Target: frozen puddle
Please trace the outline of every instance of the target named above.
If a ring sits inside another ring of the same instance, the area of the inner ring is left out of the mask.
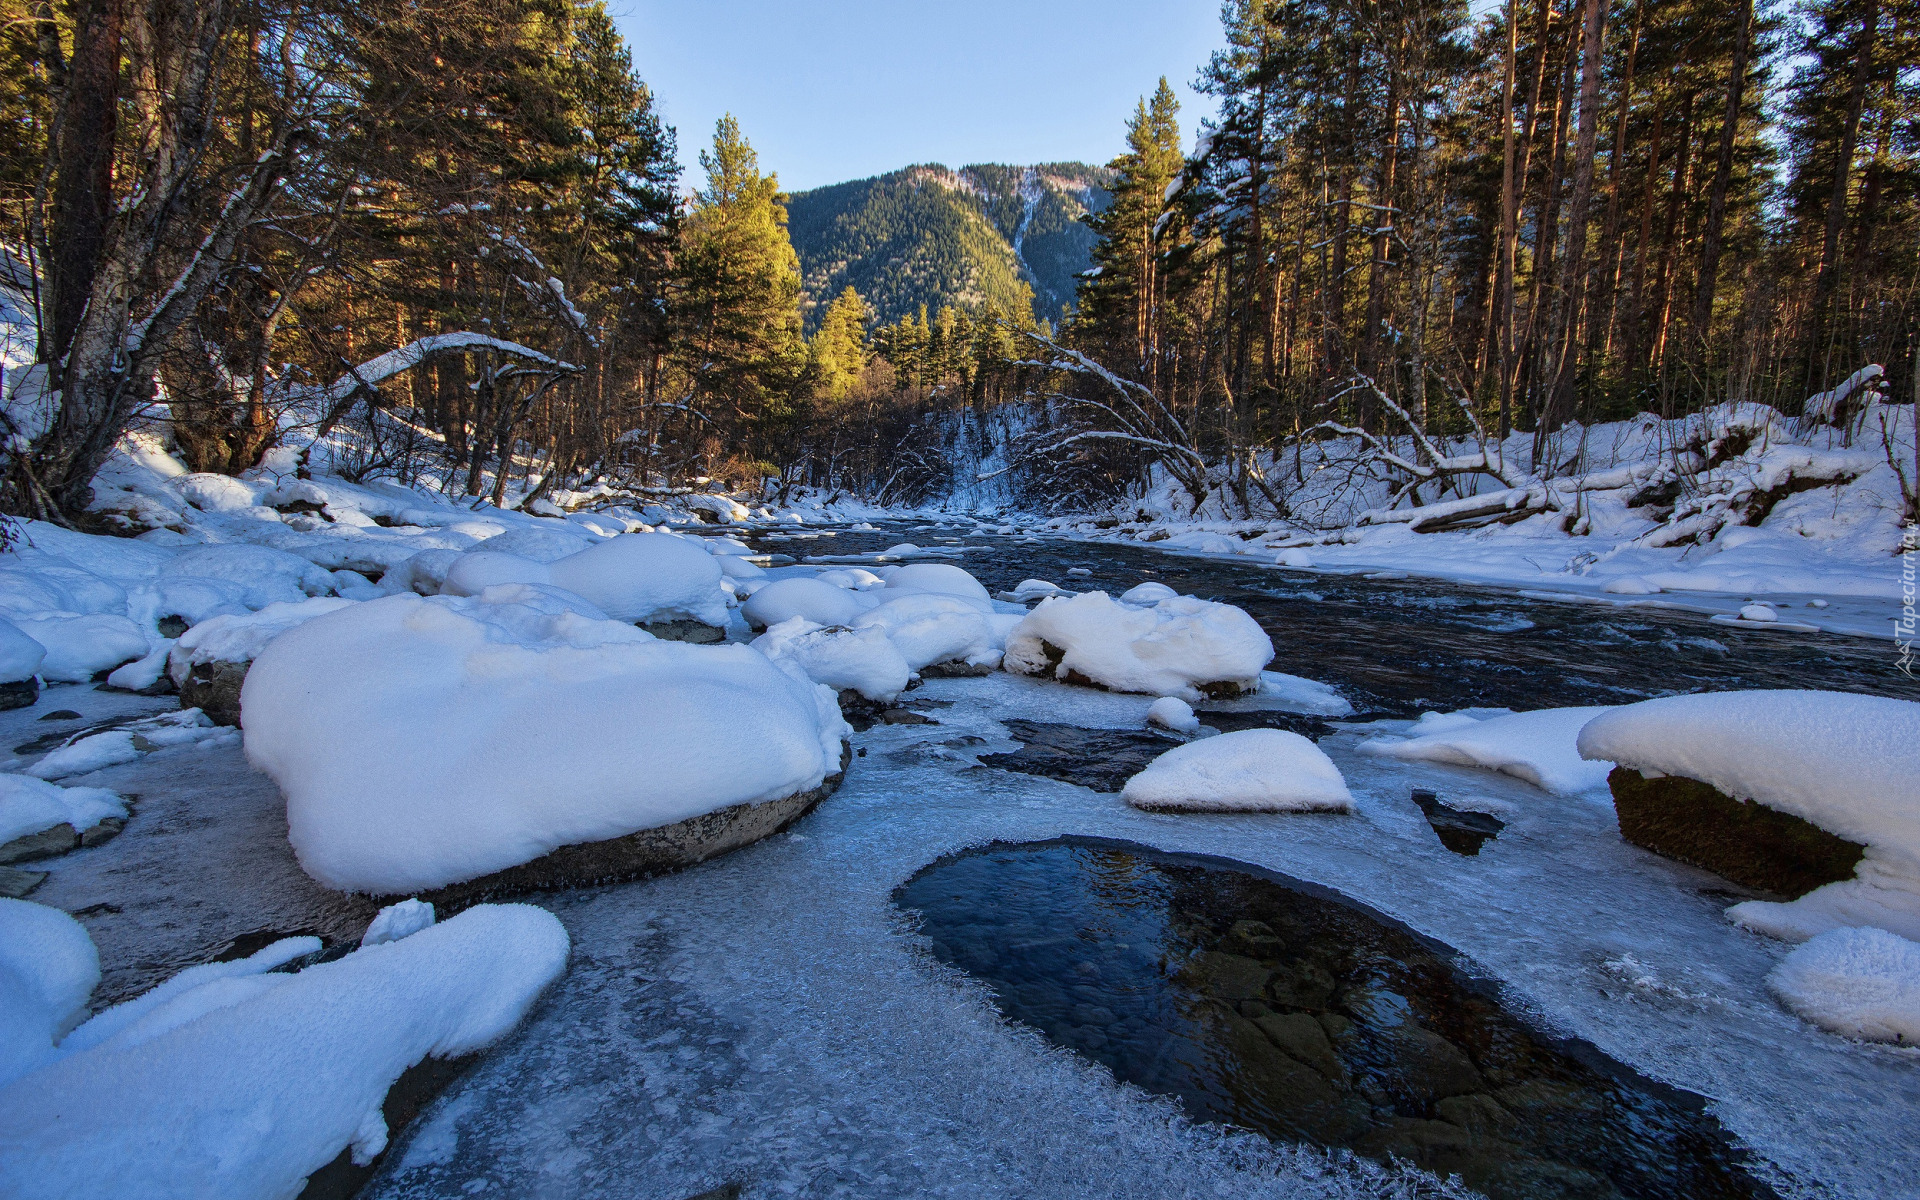
[[[920,914],[935,956],[990,984],[1004,1012],[1150,1092],[1177,1097],[1194,1118],[1256,1129],[1277,1139],[1346,1147],[1376,1159],[1398,1157],[1463,1181],[1497,1200],[1558,1196],[1660,1198],[1775,1196],[1752,1177],[1697,1097],[1658,1086],[1581,1045],[1555,1045],[1503,1010],[1492,989],[1462,973],[1451,954],[1330,894],[1258,876],[1218,860],[1166,855],[1125,843],[1066,839],[1036,844],[990,846],[941,860],[898,889],[896,903]]]
[[[1709,877],[1622,844],[1609,806],[1597,796],[1553,797],[1502,775],[1359,755],[1351,732],[1322,737],[1360,805],[1357,816],[1162,816],[1132,811],[1114,794],[978,764],[978,755],[1015,750],[1001,718],[1137,731],[1150,701],[1000,675],[930,682],[914,695],[948,702],[928,725],[877,725],[860,735],[845,787],[789,833],[693,870],[649,882],[544,897],[573,936],[572,966],[524,1026],[414,1123],[366,1194],[380,1197],[617,1196],[678,1200],[737,1183],[747,1196],[949,1197],[1436,1196],[1433,1179],[1186,1117],[1177,1101],[1117,1081],[1110,1070],[1001,1015],[989,986],[942,962],[891,899],[895,889],[944,856],[986,844],[1084,835],[1237,861],[1335,891],[1460,952],[1500,982],[1500,1004],[1552,1038],[1576,1038],[1659,1083],[1708,1097],[1708,1111],[1753,1158],[1752,1174],[1786,1192],[1901,1196],[1919,1176],[1920,1051],[1844,1042],[1781,1010],[1762,982],[1787,947],[1730,926]],[[1472,858],[1446,850],[1409,796],[1413,788],[1504,803],[1505,828]]]

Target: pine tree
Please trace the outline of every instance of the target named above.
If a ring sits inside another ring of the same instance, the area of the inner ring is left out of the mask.
[[[865,329],[871,314],[859,293],[849,285],[830,305],[809,345],[809,374],[815,396],[832,401],[844,400],[852,390],[872,354]]]
[[[677,351],[697,400],[722,407],[741,420],[749,431],[781,419],[804,360],[800,310],[801,280],[776,176],[760,174],[758,157],[729,114],[717,123],[712,149],[699,155],[708,185],[697,193],[683,224],[678,262]]]
[[[1086,221],[1101,238],[1093,254],[1094,268],[1080,289],[1081,324],[1090,340],[1116,347],[1129,346],[1135,369],[1147,375],[1159,340],[1158,308],[1164,290],[1158,272],[1157,234],[1165,193],[1184,165],[1177,119],[1178,101],[1163,76],[1150,101],[1142,97],[1127,124],[1128,151],[1108,164],[1117,174],[1111,206]]]

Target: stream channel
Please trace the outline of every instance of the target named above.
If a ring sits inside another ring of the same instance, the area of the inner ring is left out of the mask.
[[[1448,948],[1334,891],[1228,861],[1164,853],[1131,843],[1071,837],[1042,842],[992,844],[932,862],[895,892],[895,904],[916,915],[934,956],[989,985],[1003,1014],[1146,1090],[1176,1098],[1191,1117],[1428,1168],[1502,1200],[1542,1197],[1774,1197],[1696,1095],[1655,1083],[1585,1043],[1546,1036],[1500,1004],[1499,989]],[[1300,572],[1103,544],[956,535],[950,525],[898,525],[879,532],[754,539],[760,551],[845,560],[910,540],[925,548],[974,547],[952,557],[998,594],[1029,578],[1115,594],[1147,579],[1247,609],[1275,641],[1275,668],[1336,685],[1365,721],[1474,707],[1530,708],[1621,703],[1684,691],[1815,686],[1920,699],[1920,686],[1897,671],[1885,641],[1729,627],[1675,608],[1567,602],[1423,581]],[[1171,743],[1151,733],[1008,721],[1021,750],[982,761],[1111,792]],[[1412,795],[1448,849],[1470,856],[1502,827],[1497,819],[1450,809],[1429,791]],[[1318,737],[1331,726],[1289,714],[1206,713],[1202,721],[1228,729],[1263,723]]]

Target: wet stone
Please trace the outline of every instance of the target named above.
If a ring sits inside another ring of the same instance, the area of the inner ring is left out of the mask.
[[[1046,777],[1082,786],[1098,792],[1118,793],[1132,776],[1180,742],[1165,735],[1143,731],[1081,728],[1076,726],[1009,719],[1003,722],[1011,738],[1023,744],[1012,753],[981,756],[982,765]]]
[[[932,954],[988,983],[1006,1016],[1107,1067],[1120,1080],[1177,1100],[1194,1119],[1250,1128],[1279,1140],[1346,1148],[1377,1159],[1398,1158],[1462,1181],[1496,1200],[1573,1197],[1676,1200],[1773,1196],[1697,1097],[1647,1080],[1595,1049],[1539,1034],[1457,965],[1453,953],[1344,897],[1221,861],[1090,839],[990,846],[941,859],[897,889],[895,903],[918,914]]]
[[[0,711],[29,707],[36,703],[39,695],[39,687],[37,679],[30,679],[0,683]]]
[[[1608,778],[1623,839],[1655,853],[1708,870],[1741,885],[1795,898],[1829,883],[1852,878],[1865,847],[1841,838],[1801,818],[1752,802],[1735,799],[1707,784],[1680,776],[1645,777],[1629,767],[1614,767]]]
[[[1442,802],[1434,792],[1422,789],[1414,789],[1410,798],[1418,806],[1444,847],[1462,856],[1477,856],[1485,841],[1495,838],[1504,828],[1504,822],[1492,815],[1455,808]]]
[[[15,899],[23,899],[37,888],[47,877],[49,873],[8,866],[0,866],[0,897]]]

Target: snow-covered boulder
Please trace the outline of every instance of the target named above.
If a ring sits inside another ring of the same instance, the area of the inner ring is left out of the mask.
[[[821,581],[843,588],[856,591],[866,591],[884,587],[888,584],[884,578],[866,569],[854,567],[832,569],[821,572],[816,578]]]
[[[44,679],[54,682],[84,682],[105,671],[146,656],[150,648],[150,637],[125,616],[96,613],[92,614],[18,619],[14,622],[21,632],[45,648],[46,653],[38,671]]]
[[[356,1164],[370,1163],[389,1142],[382,1104],[401,1073],[427,1057],[456,1058],[479,1051],[511,1031],[566,965],[570,939],[550,913],[524,905],[482,905],[415,932],[291,974],[270,969],[318,947],[318,938],[283,939],[245,960],[200,965],[66,1033],[99,972],[86,932],[65,915],[33,904],[32,946],[52,951],[13,971],[12,933],[28,925],[8,901],[0,914],[0,988],[26,997],[33,1009],[22,1019],[0,1003],[0,1031],[18,1034],[27,1067],[0,1089],[0,1194],[25,1199],[90,1197],[102,1200],[245,1200],[298,1195],[306,1178],[347,1150]]]
[[[127,616],[137,624],[157,636],[176,636],[186,628],[219,615],[239,615],[251,610],[249,588],[229,580],[195,577],[160,576],[129,587],[127,594]]]
[[[993,612],[991,597],[983,585],[963,568],[944,563],[914,563],[891,570],[885,578],[885,593],[889,595],[928,594],[954,597],[983,612]]]
[[[1015,603],[1026,604],[1037,600],[1060,596],[1069,596],[1074,594],[1049,581],[1032,578],[1021,581],[1011,592],[1003,594],[1003,598]]]
[[[1604,786],[1612,763],[1583,760],[1576,745],[1581,731],[1588,722],[1609,710],[1605,707],[1572,707],[1487,715],[1471,712],[1424,714],[1408,731],[1406,740],[1378,738],[1360,744],[1361,751],[1401,759],[1482,768],[1511,775],[1555,794],[1572,794]]]
[[[1612,760],[1633,777],[1615,776],[1616,807],[1621,810],[1623,835],[1642,825],[1656,839],[1683,836],[1686,843],[1648,847],[1724,873],[1810,867],[1832,881],[1786,904],[1753,900],[1729,908],[1729,917],[1759,931],[1797,942],[1843,925],[1871,925],[1920,941],[1920,703],[1875,696],[1805,690],[1724,692],[1663,698],[1617,708],[1590,722],[1580,733],[1579,750],[1589,758]],[[1671,788],[1668,809],[1687,803],[1694,812],[1662,812],[1659,799],[1638,798],[1641,782],[1664,776],[1705,786],[1711,793],[1690,800]],[[1779,820],[1777,813],[1808,823],[1809,831]],[[1836,878],[1858,853],[1853,878]]]
[[[105,839],[120,829],[129,813],[122,797],[105,789],[80,787],[66,788],[22,774],[0,774],[0,865],[63,853],[76,847],[91,834],[88,845]]]
[[[502,551],[479,549],[460,554],[445,567],[440,592],[455,596],[473,596],[491,586],[515,584],[549,585],[553,583],[551,568],[547,563]]]
[[[81,923],[57,909],[21,900],[0,898],[0,1088],[56,1057],[55,1044],[86,1018],[88,998],[101,977],[97,950]]]
[[[1351,812],[1353,800],[1336,765],[1305,736],[1275,729],[1249,729],[1196,740],[1167,751],[1126,782],[1121,798],[1134,807],[1161,812]]]
[[[879,629],[890,639],[913,670],[920,671],[937,664],[976,667],[981,674],[999,664],[1000,649],[994,626],[982,612],[966,598],[947,593],[933,592],[896,594],[891,586],[877,593],[884,601],[851,622],[856,629]]]
[[[754,590],[742,607],[743,616],[754,628],[767,628],[800,616],[823,626],[849,625],[861,614],[875,606],[875,593],[855,592],[813,578],[796,576],[778,579]]]
[[[225,544],[196,547],[179,553],[162,567],[159,574],[168,577],[191,577],[224,580],[241,586],[246,606],[255,610],[268,604],[330,594],[334,588],[329,571],[296,554],[259,545]]]
[[[750,520],[752,513],[747,507],[726,496],[710,494],[685,496],[680,502],[685,509],[702,520],[713,523],[728,524]]]
[[[1164,583],[1149,581],[1137,585],[1118,596],[1119,601],[1126,604],[1149,607],[1178,595],[1177,591]]]
[[[1187,702],[1177,697],[1167,696],[1156,700],[1149,708],[1145,717],[1147,725],[1179,733],[1190,734],[1198,732],[1201,724],[1197,715]]]
[[[304,601],[272,603],[256,612],[217,616],[192,627],[174,641],[166,657],[166,670],[181,694],[183,707],[198,707],[219,725],[240,725],[240,692],[251,663],[272,639],[306,622],[356,603],[339,597],[314,597]]]
[[[263,505],[264,485],[216,473],[197,472],[178,477],[171,483],[187,503],[198,509],[210,512],[242,512]]]
[[[16,683],[22,681],[31,681],[38,672],[47,652],[46,647],[26,633],[12,621],[0,616],[0,684]],[[0,703],[0,707],[15,707],[19,706]]]
[[[1116,691],[1178,696],[1190,701],[1241,695],[1257,689],[1262,668],[1275,656],[1270,638],[1243,609],[1182,595],[1161,600],[1149,607],[1123,604],[1098,590],[1070,598],[1045,600],[1013,628],[1007,639],[1004,665],[1008,671],[1098,686]]]
[[[578,552],[600,540],[596,535],[563,520],[543,520],[519,525],[482,542],[478,548],[490,551],[512,554],[542,562],[551,562]]]
[[[809,680],[841,692],[852,691],[870,704],[883,705],[894,701],[910,682],[913,669],[883,628],[824,627],[803,617],[793,617],[770,628],[751,644],[778,664],[789,664]]]
[[[1789,953],[1767,978],[1769,987],[1789,1009],[1823,1028],[1847,1037],[1912,1045],[1920,1042],[1920,944],[1875,927],[1844,927],[1821,933]]]
[[[383,574],[380,580],[381,589],[389,593],[409,591],[422,595],[437,595],[443,590],[447,575],[453,564],[463,556],[461,551],[439,548],[421,551],[398,563]]]
[[[290,840],[307,873],[331,888],[380,894],[408,894],[478,880],[582,843],[602,843],[731,809],[813,796],[840,767],[843,724],[830,690],[798,681],[748,646],[699,647],[661,641],[631,626],[566,606],[564,593],[508,586],[472,598],[391,596],[330,613],[276,638],[256,659],[243,689],[247,757],[287,795]]]
[[[727,622],[727,603],[721,587],[722,567],[697,542],[668,533],[620,534],[549,565],[553,584],[583,597],[614,619],[645,625],[692,622],[722,631]]]

